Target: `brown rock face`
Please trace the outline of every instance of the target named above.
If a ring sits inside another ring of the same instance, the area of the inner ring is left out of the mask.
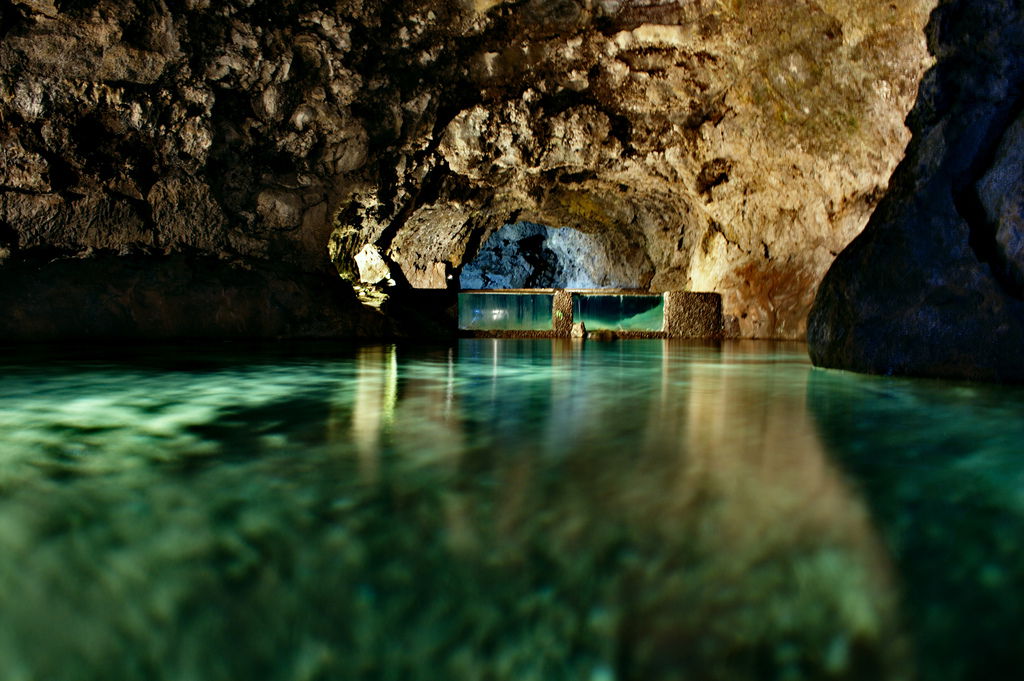
[[[229,279],[238,268],[284,283],[336,271],[360,286],[355,256],[370,246],[385,260],[397,289],[449,287],[486,238],[505,223],[523,220],[579,228],[613,249],[635,251],[652,288],[719,291],[732,333],[752,337],[801,337],[814,288],[835,254],[863,227],[909,137],[902,123],[927,59],[922,30],[933,0],[899,3],[770,0],[485,2],[283,0],[277,3],[84,0],[72,3],[0,0],[0,264],[114,257],[147,265],[178,256],[201,259]],[[314,325],[339,314],[315,288],[307,291],[308,326],[327,336],[380,332],[373,324]],[[21,276],[60,277],[64,267],[9,271],[3,296],[17,296]],[[164,289],[175,298],[206,295],[183,284]],[[0,325],[0,338],[25,337],[9,318]],[[341,315],[361,316],[351,297]],[[287,324],[266,333],[291,334]]]
[[[930,46],[939,63],[925,78],[917,106],[908,120],[915,134],[906,159],[893,177],[892,188],[862,235],[837,259],[820,289],[810,319],[809,339],[812,357],[817,364],[866,372],[1013,381],[1024,381],[1024,247],[1022,160],[1024,156],[1024,123],[1020,120],[1024,86],[1024,12],[1018,3],[944,0],[934,14],[929,29]]]
[[[454,114],[438,141],[442,164],[433,170],[439,189],[412,209],[408,221],[417,226],[414,234],[398,228],[394,241],[402,270],[415,273],[429,268],[431,258],[459,268],[483,238],[506,222],[527,220],[555,226],[568,225],[643,253],[654,269],[645,279],[654,290],[682,289],[721,292],[731,333],[751,337],[802,337],[813,292],[833,257],[864,225],[908,139],[902,120],[913,99],[926,56],[921,35],[930,2],[905,4],[898,11],[860,2],[854,11],[838,3],[762,2],[754,3],[603,3],[586,10],[565,2],[557,15],[534,9],[538,2],[496,13],[503,37],[487,32],[484,45],[468,58],[468,75],[480,97]],[[431,248],[438,240],[437,212],[459,226],[441,229],[459,236],[440,252]],[[507,45],[511,33],[521,40]]]

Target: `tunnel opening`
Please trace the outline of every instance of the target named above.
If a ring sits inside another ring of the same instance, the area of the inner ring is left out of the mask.
[[[718,296],[649,290],[650,274],[635,261],[625,260],[612,243],[572,227],[555,228],[531,222],[506,224],[487,239],[460,273],[458,314],[460,331],[479,336],[562,336],[589,337],[594,330],[625,338],[659,338],[679,336],[704,337],[718,335],[721,302]],[[701,308],[700,321],[691,313]]]
[[[476,256],[463,267],[460,278],[460,287],[465,290],[522,289],[624,289],[631,290],[645,288],[644,273],[638,271],[620,258],[595,236],[571,227],[555,227],[529,222],[519,222],[506,225],[494,232],[480,248]]]

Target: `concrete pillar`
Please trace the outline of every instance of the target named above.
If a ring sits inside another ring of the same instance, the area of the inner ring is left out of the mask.
[[[664,330],[669,338],[714,339],[721,339],[723,331],[722,303],[720,294],[715,293],[672,291],[665,293],[665,319]]]
[[[552,313],[554,336],[570,338],[573,324],[573,316],[572,293],[568,291],[560,290],[554,292],[553,307]]]

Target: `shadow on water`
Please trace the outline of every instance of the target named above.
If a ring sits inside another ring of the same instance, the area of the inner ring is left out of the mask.
[[[814,371],[808,398],[823,439],[837,462],[857,482],[890,549],[903,595],[904,617],[914,638],[921,679],[938,680],[1017,678],[1024,666],[1024,543],[1024,418],[1024,390],[1004,386],[855,376],[836,372]]]
[[[473,340],[450,347],[340,346],[296,353],[199,352],[114,359],[6,360],[0,378],[0,679],[514,679],[610,681],[971,678],[985,652],[1011,649],[974,647],[970,626],[1006,642],[1017,604],[964,593],[942,602],[942,589],[968,590],[976,576],[1006,590],[1018,588],[1012,481],[1020,479],[1011,455],[910,457],[901,442],[936,426],[900,389],[889,413],[857,377],[811,371],[801,345]],[[982,424],[1014,419],[998,398],[985,397]],[[942,432],[967,449],[973,441],[966,425]],[[978,627],[976,604],[1000,616]],[[919,651],[948,644],[935,664]],[[985,558],[960,556],[958,541]]]

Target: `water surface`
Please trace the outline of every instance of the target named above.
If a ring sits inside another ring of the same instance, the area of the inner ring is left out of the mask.
[[[449,347],[335,346],[265,350],[232,347],[121,351],[102,357],[54,351],[4,355],[0,384],[0,679],[492,679],[496,680],[823,679],[1010,679],[1023,661],[1024,392],[1013,388],[858,376],[811,369],[803,345],[472,340]]]

